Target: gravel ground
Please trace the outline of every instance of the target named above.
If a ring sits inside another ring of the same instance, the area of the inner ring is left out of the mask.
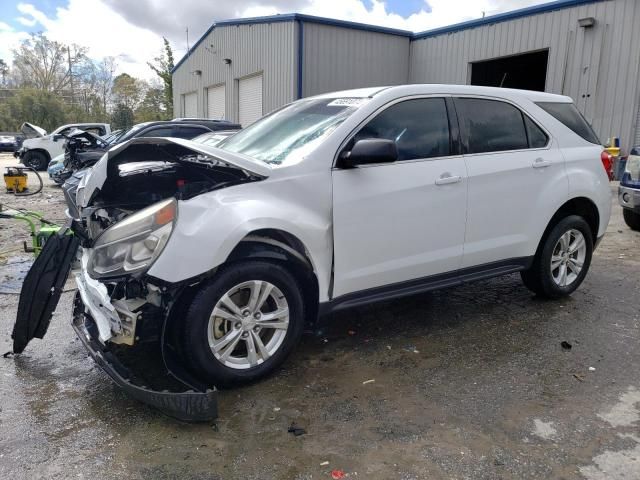
[[[623,223],[617,204],[607,234],[594,256],[591,271],[583,285],[571,298],[548,303],[531,296],[515,275],[340,313],[330,318],[323,332],[308,336],[277,375],[251,387],[219,392],[220,419],[214,424],[189,425],[176,422],[125,396],[87,357],[69,325],[72,291],[64,294],[47,336],[41,341],[35,340],[21,356],[0,360],[0,478],[22,479],[45,478],[315,479],[331,478],[331,470],[340,469],[350,478],[390,479],[554,479],[627,480],[640,478],[640,313],[640,233],[631,232]],[[22,199],[0,192],[0,202],[40,210],[54,219],[62,219],[64,206],[59,189],[48,185],[40,195]],[[11,349],[10,334],[15,316],[17,294],[0,294],[0,353]],[[0,251],[19,248],[27,230],[12,220],[0,220]],[[0,284],[10,291],[15,272],[6,273],[16,257],[4,253]],[[296,437],[286,431],[293,421],[308,433]],[[0,155],[0,166],[16,164],[12,158]],[[573,345],[570,351],[561,347],[563,340]]]

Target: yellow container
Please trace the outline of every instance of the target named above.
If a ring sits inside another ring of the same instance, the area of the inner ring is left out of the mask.
[[[8,192],[21,193],[27,190],[27,184],[28,178],[27,174],[20,169],[9,167],[8,166],[7,171],[4,175],[5,184]]]
[[[605,148],[605,152],[606,151],[613,156],[616,157],[620,155],[620,150],[622,150],[618,147],[609,147]]]

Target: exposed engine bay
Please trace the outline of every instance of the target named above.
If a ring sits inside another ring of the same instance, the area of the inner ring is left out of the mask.
[[[176,214],[174,204],[162,201],[170,199],[187,200],[203,193],[246,182],[257,181],[259,177],[233,165],[175,143],[140,143],[131,145],[109,160],[106,179],[99,190],[91,197],[89,206],[76,210],[77,217],[74,222],[74,232],[83,239],[82,272],[89,272],[89,276],[77,272],[76,280],[85,305],[89,305],[98,328],[100,340],[114,343],[132,345],[139,339],[154,341],[159,338],[163,320],[178,294],[150,282],[144,275],[145,268],[132,267],[133,260],[127,267],[110,271],[108,266],[101,270],[96,265],[124,256],[140,257],[145,247],[167,241],[161,235],[145,238],[137,251],[125,252],[110,247],[116,240],[103,241],[113,232],[112,227],[126,225],[125,220],[152,205],[167,205],[156,213],[171,222]],[[74,194],[78,185],[72,187]]]
[[[200,153],[194,152],[178,144],[153,144],[143,143],[131,145],[108,164],[107,178],[99,192],[91,198],[91,206],[84,209],[82,216],[82,225],[87,240],[95,239],[106,229],[135,212],[160,201],[172,197],[178,200],[186,200],[206,192],[242,183],[259,180],[259,178],[242,169]],[[84,242],[84,246],[90,246],[90,242]]]
[[[183,306],[188,302],[199,280],[167,282],[152,277],[148,272],[168,242],[177,225],[180,204],[207,192],[244,183],[259,181],[269,176],[270,169],[245,157],[186,140],[171,138],[139,138],[111,148],[92,166],[73,172],[63,186],[69,221],[54,238],[47,241],[25,280],[13,334],[15,354],[22,352],[31,340],[45,335],[69,272],[73,271],[78,291],[76,298],[72,326],[93,358],[118,384],[132,395],[177,418],[193,420],[205,420],[216,417],[215,389],[201,382],[182,366],[181,355],[172,331],[173,319],[184,318]],[[149,357],[145,352],[149,347],[158,353],[164,370],[157,378],[171,377],[181,385],[168,387],[153,384],[148,377],[148,369],[138,360]],[[130,355],[139,359],[126,363],[121,360]]]

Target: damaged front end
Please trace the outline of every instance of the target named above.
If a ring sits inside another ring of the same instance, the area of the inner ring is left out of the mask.
[[[70,218],[70,228],[48,243],[36,261],[23,286],[14,333],[14,352],[20,353],[32,338],[44,336],[71,266],[75,262],[73,275],[78,289],[74,311],[73,327],[92,357],[114,381],[133,396],[176,418],[194,421],[210,420],[217,416],[215,388],[200,383],[185,370],[171,338],[171,320],[180,315],[180,297],[190,288],[186,283],[166,284],[146,274],[161,254],[175,228],[180,202],[213,190],[265,178],[268,168],[216,149],[184,140],[141,138],[112,149],[90,170],[76,174],[64,189]],[[159,382],[149,377],[150,368],[141,365],[153,355],[142,354],[143,361],[120,358],[147,348],[155,349],[162,370]],[[185,391],[174,393],[176,380]]]

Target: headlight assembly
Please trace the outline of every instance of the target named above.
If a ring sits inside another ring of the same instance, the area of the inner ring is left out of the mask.
[[[144,272],[150,267],[163,250],[173,230],[177,217],[177,201],[172,198],[155,204],[137,212],[112,226],[99,236],[94,245],[88,264],[89,275],[94,278],[114,277]]]

